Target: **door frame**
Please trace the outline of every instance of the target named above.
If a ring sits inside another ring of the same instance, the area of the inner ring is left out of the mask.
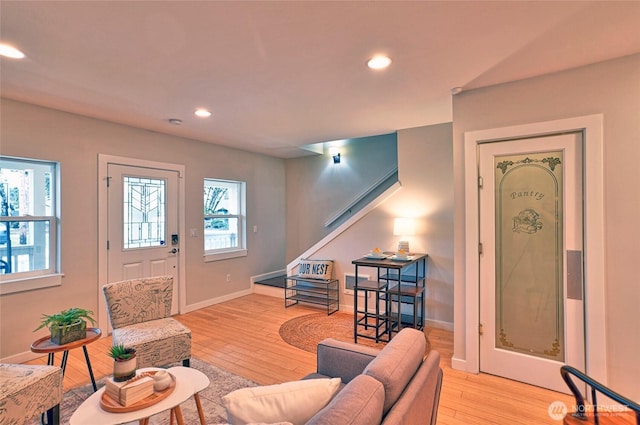
[[[168,163],[102,154],[98,154],[98,284],[97,288],[98,296],[97,324],[102,329],[110,329],[106,304],[102,290],[102,286],[107,283],[108,275],[108,266],[107,262],[108,256],[107,246],[108,232],[108,194],[106,181],[108,176],[108,164],[114,164],[135,167],[173,171],[178,173],[178,231],[180,235],[178,247],[181,255],[178,256],[179,277],[178,294],[178,313],[186,312],[186,248],[185,237],[186,233],[185,214],[185,165]]]
[[[455,326],[455,331],[463,333],[465,344],[465,359],[454,359],[454,367],[474,373],[480,373],[479,306],[479,196],[478,145],[483,143],[542,136],[570,132],[582,132],[583,136],[584,218],[584,292],[586,373],[603,384],[607,385],[606,358],[605,288],[604,246],[603,139],[603,115],[599,114],[558,120],[468,132],[464,134],[465,196],[465,258],[464,323]]]

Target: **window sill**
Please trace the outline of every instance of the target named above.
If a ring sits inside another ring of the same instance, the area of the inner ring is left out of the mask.
[[[4,295],[9,294],[39,289],[56,286],[61,286],[63,274],[52,274],[43,276],[33,277],[18,279],[7,280],[6,277],[0,282],[0,295]]]
[[[247,256],[247,249],[239,249],[237,250],[220,252],[216,253],[204,254],[204,262],[210,262],[229,259],[234,258],[243,257]]]

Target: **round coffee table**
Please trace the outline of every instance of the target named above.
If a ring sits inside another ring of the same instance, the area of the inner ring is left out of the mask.
[[[47,365],[54,365],[54,356],[56,352],[63,352],[63,354],[60,366],[64,375],[68,358],[69,350],[80,347],[84,348],[83,349],[88,371],[90,376],[94,391],[97,391],[97,388],[90,361],[88,352],[86,346],[100,338],[101,334],[101,330],[98,328],[87,328],[85,338],[61,345],[56,344],[52,342],[49,336],[38,339],[31,344],[31,351],[35,353],[48,353]]]
[[[179,405],[197,393],[190,379],[194,378],[196,382],[203,383],[203,379],[210,381],[203,373],[191,368],[177,367],[168,370],[176,377],[176,387],[171,394],[154,405],[136,411],[118,413],[108,412],[100,408],[100,401],[105,388],[101,388],[82,403],[70,418],[70,425],[113,425],[136,421],[147,423],[146,419],[155,414],[171,409],[171,415],[175,414],[179,425],[184,424]],[[139,369],[138,373],[163,369],[154,367]],[[189,369],[183,372],[179,369]],[[200,383],[197,388],[201,388]]]

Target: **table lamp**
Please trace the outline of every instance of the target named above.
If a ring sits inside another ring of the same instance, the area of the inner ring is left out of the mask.
[[[415,223],[413,219],[409,218],[394,218],[394,227],[393,234],[396,236],[406,237],[407,236],[411,236],[415,234]],[[400,240],[398,244],[398,253],[402,250],[407,254],[409,253],[409,241],[405,240]]]

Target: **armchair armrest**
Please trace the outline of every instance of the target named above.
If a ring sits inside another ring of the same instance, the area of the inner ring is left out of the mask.
[[[345,384],[363,372],[365,368],[376,356],[381,351],[374,348],[362,346],[356,344],[339,341],[331,338],[329,338],[320,342],[317,347],[317,373],[323,375],[331,377],[340,377]]]

